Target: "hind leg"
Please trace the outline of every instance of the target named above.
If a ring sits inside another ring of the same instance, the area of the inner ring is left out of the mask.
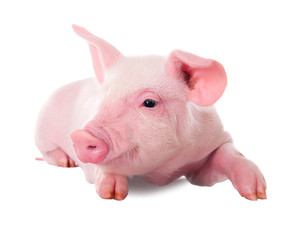
[[[46,153],[47,154],[43,154],[43,160],[52,165],[53,165],[61,167],[67,167],[65,168],[72,167],[76,167],[75,161],[68,156],[64,151],[59,148],[58,148],[54,150]],[[41,159],[36,159],[39,160]]]

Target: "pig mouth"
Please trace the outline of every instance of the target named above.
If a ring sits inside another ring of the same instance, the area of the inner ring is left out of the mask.
[[[126,151],[117,156],[112,157],[112,158],[109,156],[103,160],[100,164],[101,165],[108,167],[112,167],[113,169],[111,170],[124,169],[124,167],[126,167],[128,168],[130,163],[136,162],[138,154],[139,148],[138,146],[132,146],[131,148],[126,150]]]
[[[103,170],[115,174],[131,176],[135,175],[140,174],[141,168],[137,167],[139,160],[137,156],[138,156],[139,147],[137,146],[132,146],[131,148],[117,156],[112,157],[108,156],[104,159],[98,164]]]

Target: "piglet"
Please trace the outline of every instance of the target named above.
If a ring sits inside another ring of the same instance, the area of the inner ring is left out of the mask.
[[[240,195],[250,200],[266,199],[266,186],[265,179],[256,165],[247,159],[234,147],[229,133],[225,132],[213,104],[222,96],[227,83],[226,73],[222,65],[216,61],[203,58],[187,52],[175,50],[167,57],[156,56],[126,57],[110,44],[81,27],[73,25],[74,31],[89,44],[96,78],[87,79],[71,83],[54,92],[42,109],[37,122],[35,138],[35,142],[45,161],[51,164],[63,167],[71,167],[80,166],[84,171],[87,181],[95,184],[97,192],[101,198],[122,200],[128,195],[128,184],[127,179],[133,176],[139,176],[151,184],[164,185],[182,176],[194,185],[207,186],[229,179]]]

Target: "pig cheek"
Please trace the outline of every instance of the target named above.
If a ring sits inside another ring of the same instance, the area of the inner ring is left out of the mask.
[[[178,147],[179,143],[177,137],[173,119],[162,116],[162,119],[149,119],[149,121],[144,121],[139,124],[139,136],[136,137],[139,139],[139,148],[144,154],[146,158],[152,157],[152,161],[156,162],[170,154],[174,151],[174,149]]]
[[[110,124],[103,127],[104,129],[109,135],[110,140],[111,144],[111,150],[108,156],[108,159],[114,159],[123,156],[123,159],[127,154],[127,153],[131,152],[134,147],[135,149],[135,137],[133,137],[133,132],[135,132],[135,127],[137,124],[135,120],[130,118],[126,116],[122,116],[117,119],[115,119],[112,124],[111,122]]]
[[[122,153],[129,149],[131,145],[130,142],[130,129],[125,125],[115,125],[114,127],[113,125],[109,131],[111,132],[111,136],[113,145],[113,149],[112,151],[116,154]]]

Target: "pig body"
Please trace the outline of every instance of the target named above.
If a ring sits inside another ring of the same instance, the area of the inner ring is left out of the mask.
[[[122,200],[126,197],[128,189],[127,178],[133,176],[140,176],[150,183],[162,185],[184,175],[191,183],[201,185],[211,185],[229,178],[241,195],[251,200],[265,197],[265,181],[257,166],[245,158],[234,148],[230,135],[224,130],[213,104],[221,95],[226,85],[226,78],[223,68],[219,63],[180,51],[175,51],[168,57],[155,56],[135,57],[124,57],[111,45],[80,27],[74,26],[75,32],[89,42],[96,78],[83,80],[69,84],[57,90],[50,98],[41,111],[36,130],[36,144],[43,155],[44,160],[52,164],[66,167],[79,166],[83,168],[87,181],[95,184],[98,193],[102,198]]]

